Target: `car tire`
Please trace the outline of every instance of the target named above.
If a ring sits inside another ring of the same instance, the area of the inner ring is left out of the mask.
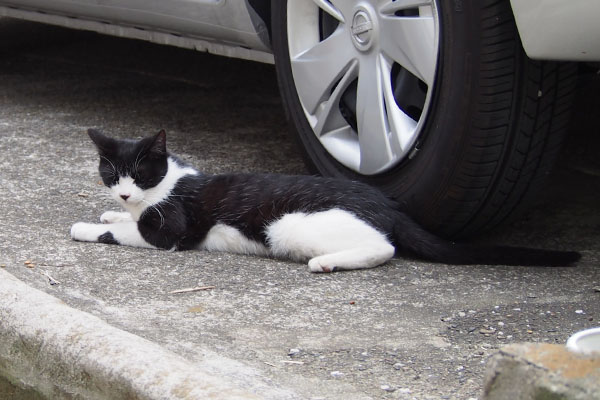
[[[465,238],[493,229],[534,200],[559,151],[568,121],[576,79],[574,64],[528,60],[523,50],[508,0],[434,0],[394,2],[370,2],[347,0],[274,0],[272,4],[272,40],[279,86],[288,118],[311,171],[322,175],[354,179],[376,186],[398,201],[409,214],[431,231],[448,238]],[[422,26],[423,35],[410,40],[398,37],[399,28],[386,28],[429,18]],[[395,121],[390,110],[398,108],[404,121],[408,114],[413,120],[410,133],[402,139],[394,138]],[[370,56],[371,63],[387,63],[387,67],[372,69],[382,75],[372,79],[360,72]],[[400,60],[389,57],[390,43],[397,43],[402,53],[411,54]],[[381,122],[384,132],[371,141],[369,128]],[[342,57],[348,57],[344,70],[334,75]],[[421,73],[427,66],[413,67],[428,60],[432,72]],[[361,160],[370,151],[375,154],[364,167]],[[423,57],[411,47],[431,49]],[[364,88],[381,86],[374,95]],[[389,145],[385,138],[406,143]],[[366,49],[359,47],[365,40],[371,40]],[[388,100],[391,89],[396,104]],[[412,3],[407,11],[398,7]],[[408,109],[417,102],[417,112]],[[374,112],[376,117],[360,117]],[[360,84],[370,78],[369,86]],[[351,76],[348,65],[355,69]],[[410,57],[421,59],[412,63]],[[401,74],[408,76],[409,85]],[[326,124],[330,130],[323,134]]]

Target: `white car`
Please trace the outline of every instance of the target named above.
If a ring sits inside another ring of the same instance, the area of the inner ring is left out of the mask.
[[[565,132],[576,79],[576,63],[566,61],[600,61],[600,0],[61,0],[0,0],[0,16],[7,16],[182,47],[275,64],[286,110],[312,170],[327,176],[343,176],[364,181],[377,186],[402,203],[413,216],[432,231],[451,237],[467,236],[493,228],[531,200],[553,164]]]

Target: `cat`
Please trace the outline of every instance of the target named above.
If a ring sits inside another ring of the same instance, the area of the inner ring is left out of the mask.
[[[523,248],[458,244],[440,238],[425,230],[399,209],[398,203],[387,197],[377,189],[356,181],[322,177],[240,173],[206,175],[189,166],[167,151],[165,130],[140,140],[117,139],[109,137],[97,130],[91,129],[87,133],[96,146],[100,157],[99,172],[104,184],[126,212],[106,211],[100,218],[101,224],[78,222],[73,225],[70,233],[73,240],[172,250],[187,250],[196,249],[258,255],[307,262],[311,272],[327,272],[377,267],[396,255],[449,264],[492,264],[535,266],[557,266],[568,265],[580,259],[580,253]]]

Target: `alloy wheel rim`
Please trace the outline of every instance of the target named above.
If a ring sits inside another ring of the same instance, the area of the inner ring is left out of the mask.
[[[288,0],[287,20],[288,40],[293,78],[300,102],[314,134],[331,156],[348,168],[362,175],[373,175],[387,171],[400,163],[412,154],[423,128],[429,109],[434,88],[439,49],[439,19],[435,0],[393,0],[381,1],[349,0]]]

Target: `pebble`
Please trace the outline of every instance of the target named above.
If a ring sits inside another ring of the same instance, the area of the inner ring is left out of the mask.
[[[580,309],[579,309],[574,312],[577,314],[584,314],[584,311]]]
[[[288,356],[292,356],[296,355],[300,353],[300,349],[297,348],[293,348],[289,350],[288,355]]]
[[[340,371],[333,371],[329,374],[333,377],[340,377],[344,376],[344,373]]]
[[[403,368],[404,366],[404,364],[400,363],[395,363],[393,366],[394,369],[399,370]]]
[[[385,391],[388,392],[393,392],[396,390],[389,385],[385,384],[386,385],[381,385],[380,388]]]

